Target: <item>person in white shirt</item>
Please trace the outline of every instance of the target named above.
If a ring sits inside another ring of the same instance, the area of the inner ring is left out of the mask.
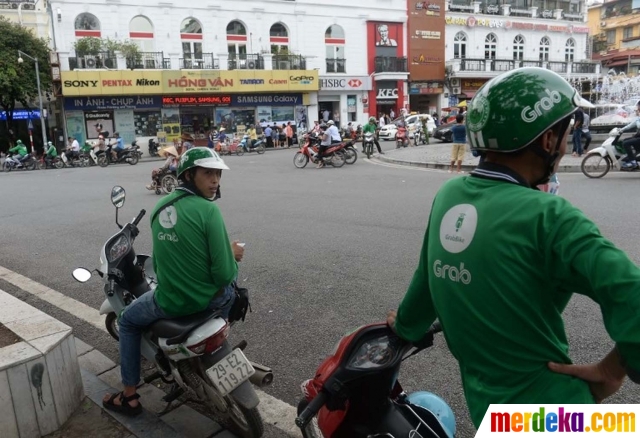
[[[325,123],[328,122],[330,114],[331,113],[327,110],[324,110],[323,113],[323,120]]]
[[[386,124],[385,118],[383,113],[380,113],[379,122],[379,128],[381,128],[385,126]]]
[[[80,147],[79,143],[76,138],[72,137],[68,137],[68,140],[70,144],[68,148],[67,149],[67,158],[71,159],[75,157],[79,156]]]
[[[318,163],[317,168],[324,167],[324,163],[322,159],[324,152],[333,144],[340,143],[342,140],[338,129],[335,125],[334,120],[330,120],[327,124],[327,128],[324,132],[318,152],[316,159]]]
[[[392,121],[393,120],[395,119],[395,113],[393,109],[391,109],[389,115]]]

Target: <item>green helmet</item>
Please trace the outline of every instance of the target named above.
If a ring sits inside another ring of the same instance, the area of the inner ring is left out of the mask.
[[[19,138],[16,142],[16,145],[21,145],[23,144],[21,140]]]
[[[229,170],[229,168],[215,151],[205,147],[194,147],[185,152],[180,158],[178,169],[178,178],[187,170],[196,167],[200,167],[214,169]]]
[[[465,122],[471,147],[476,150],[508,153],[523,149],[554,125],[572,114],[580,107],[594,107],[591,103],[580,97],[579,93],[565,80],[555,72],[546,69],[534,67],[527,67],[513,70],[496,77],[481,87],[469,105]]]
[[[370,123],[376,123],[376,121],[375,117],[370,117],[369,120]]]

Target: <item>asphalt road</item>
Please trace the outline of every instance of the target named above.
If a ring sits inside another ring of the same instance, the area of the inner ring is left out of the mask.
[[[312,376],[319,363],[344,334],[365,323],[383,320],[387,311],[397,307],[409,283],[417,262],[432,200],[441,183],[454,176],[444,172],[373,164],[360,158],[356,164],[338,169],[294,168],[292,150],[224,158],[232,169],[223,173],[221,207],[231,238],[246,242],[245,258],[241,265],[240,281],[251,290],[253,311],[244,324],[235,325],[232,340],[245,338],[248,342],[247,356],[274,368],[276,380],[267,392],[293,405],[300,397],[299,383]],[[120,184],[127,190],[126,204],[121,211],[122,221],[134,217],[142,207],[149,213],[161,197],[143,188],[157,162],[142,162],[136,166],[121,165],[108,167],[54,170],[0,174],[0,264],[98,309],[104,298],[98,278],[82,285],[73,280],[70,273],[75,266],[96,267],[102,243],[117,230],[109,195],[112,185]],[[636,263],[640,263],[637,235],[639,209],[634,202],[640,182],[640,174],[613,173],[600,180],[590,180],[580,174],[562,174],[560,192],[598,223],[603,233],[624,249]],[[435,347],[404,363],[400,378],[408,390],[425,389],[439,394],[453,407],[458,419],[458,437],[472,437],[475,432],[465,406],[458,369],[442,338],[437,339]],[[587,299],[576,295],[566,310],[566,323],[571,345],[571,355],[577,363],[591,362],[604,356],[612,346],[602,324],[599,308]],[[73,326],[77,336],[118,361],[117,345],[107,335],[65,312],[24,293],[0,280],[0,287]],[[620,403],[640,403],[639,389],[627,383],[620,393],[609,401]],[[145,225],[135,245],[138,253],[151,252],[151,238]],[[384,142],[385,149],[394,145]]]

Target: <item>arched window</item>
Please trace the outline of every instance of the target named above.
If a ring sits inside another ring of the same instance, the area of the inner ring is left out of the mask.
[[[100,23],[97,17],[91,14],[87,13],[82,13],[76,17],[74,25],[75,31],[75,36],[80,38],[87,37],[92,37],[101,38]]]
[[[550,46],[550,42],[549,38],[545,36],[541,39],[540,43],[540,47],[539,60],[542,61],[549,61]]]
[[[497,38],[495,34],[489,33],[485,39],[485,59],[496,59],[497,43]]]
[[[345,45],[346,41],[344,31],[342,27],[334,24],[328,27],[325,33],[326,61],[326,73],[346,73]]]
[[[137,44],[141,51],[146,52],[152,52],[155,50],[154,45],[154,35],[153,26],[149,19],[143,16],[136,16],[131,21],[129,27],[129,36],[132,41]]]
[[[180,29],[180,35],[181,39],[183,56],[182,67],[185,68],[192,68],[199,67],[198,63],[193,60],[202,60],[202,45],[203,33],[201,24],[197,19],[190,17],[182,21]]]
[[[231,21],[226,28],[229,59],[237,57],[240,59],[246,59],[247,49],[247,34],[246,27],[238,21]]]
[[[574,60],[575,46],[575,40],[571,38],[567,40],[565,48],[565,61],[568,62],[573,62]]]
[[[467,35],[463,32],[458,32],[454,37],[454,58],[462,59],[466,58],[466,49]]]
[[[525,41],[523,36],[522,35],[518,35],[514,38],[513,45],[513,60],[520,61],[524,60],[524,47]]]
[[[271,54],[277,54],[280,52],[287,51],[289,42],[288,32],[285,26],[281,23],[276,23],[271,26],[270,30],[270,34]]]

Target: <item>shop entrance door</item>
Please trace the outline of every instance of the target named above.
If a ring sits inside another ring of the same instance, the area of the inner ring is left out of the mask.
[[[340,101],[324,101],[318,103],[319,110],[318,119],[321,124],[333,120],[338,128],[340,125]]]

